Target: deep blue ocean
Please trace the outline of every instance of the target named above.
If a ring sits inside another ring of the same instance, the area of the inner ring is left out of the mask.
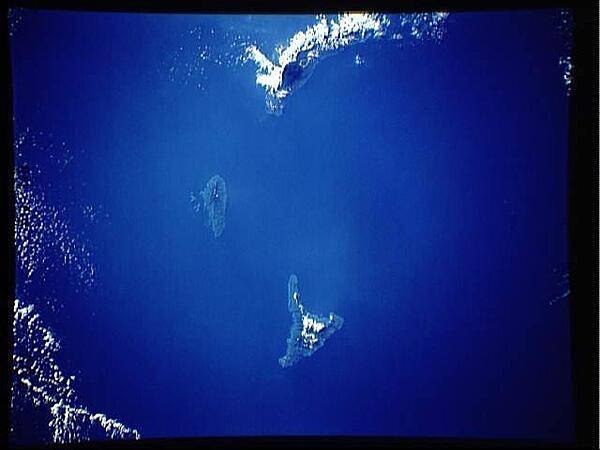
[[[287,98],[281,116],[266,111],[265,90],[256,84],[256,65],[231,62],[241,53],[237,38],[250,39],[271,59],[274,48],[316,21],[314,16],[221,16],[21,11],[18,26],[11,39],[15,135],[42,136],[46,145],[22,145],[14,161],[40,169],[33,177],[46,202],[59,209],[72,234],[84,241],[94,268],[93,285],[83,288],[69,276],[48,277],[25,291],[25,275],[17,271],[17,296],[46,313],[44,320],[62,344],[57,358],[64,372],[75,375],[78,402],[138,430],[142,438],[241,435],[374,435],[571,440],[573,431],[568,297],[552,302],[563,294],[568,270],[567,219],[568,98],[559,61],[564,48],[555,9],[530,12],[450,13],[441,40],[403,45],[376,39],[349,46],[319,61],[308,81]],[[291,273],[297,274],[303,303],[310,312],[341,315],[345,324],[317,352],[288,369],[279,366],[291,328],[286,284]],[[217,239],[190,203],[190,193],[200,191],[215,173],[224,179],[228,193],[224,232]],[[37,415],[20,414],[17,440],[33,440],[35,425]],[[206,45],[211,56],[199,60],[199,49]],[[41,305],[50,294],[54,310]]]

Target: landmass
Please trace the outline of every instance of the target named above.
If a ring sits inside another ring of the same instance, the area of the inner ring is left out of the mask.
[[[290,328],[290,335],[287,339],[287,348],[286,353],[283,357],[279,358],[279,364],[283,367],[289,367],[295,364],[305,357],[309,357],[316,351],[323,346],[330,337],[343,326],[344,320],[343,318],[331,312],[328,316],[323,316],[311,313],[306,310],[300,300],[300,293],[298,287],[298,280],[296,275],[292,274],[289,279],[288,284],[288,309],[292,316],[292,324]]]

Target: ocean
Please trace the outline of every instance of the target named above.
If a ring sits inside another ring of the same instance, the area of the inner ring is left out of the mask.
[[[567,441],[573,439],[568,283],[567,206],[568,101],[564,62],[569,45],[561,25],[566,13],[554,10],[416,15],[264,15],[174,15],[16,10],[11,31],[17,207],[17,318],[14,374],[11,436],[14,442],[62,442],[96,438],[324,435],[537,439]],[[304,313],[344,318],[342,326],[288,368],[279,364],[293,330],[287,282],[295,273]],[[27,336],[32,325],[36,333],[50,333],[52,361]],[[204,189],[213,175],[221,176],[226,200]]]

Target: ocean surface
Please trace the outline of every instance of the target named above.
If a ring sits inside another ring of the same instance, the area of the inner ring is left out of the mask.
[[[16,246],[15,343],[11,436],[14,442],[65,442],[89,439],[261,435],[363,435],[537,439],[567,441],[573,437],[570,361],[567,218],[568,96],[570,69],[568,12],[554,10],[416,15],[246,15],[224,16],[60,12],[18,10],[10,12],[15,138]],[[344,322],[319,348],[285,368],[279,362],[294,331],[287,281],[295,273],[304,310],[323,317],[338,315]],[[218,188],[208,183],[215,174],[222,178]]]

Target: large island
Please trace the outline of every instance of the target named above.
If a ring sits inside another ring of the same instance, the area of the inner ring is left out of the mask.
[[[298,288],[298,277],[293,273],[288,280],[288,309],[292,316],[292,324],[290,328],[290,335],[287,339],[287,350],[285,355],[279,359],[279,364],[283,367],[288,367],[293,365],[305,357],[309,357],[317,350],[323,346],[326,340],[342,327],[344,321],[342,317],[332,313],[327,316],[320,316],[306,311],[300,300],[300,294]]]

